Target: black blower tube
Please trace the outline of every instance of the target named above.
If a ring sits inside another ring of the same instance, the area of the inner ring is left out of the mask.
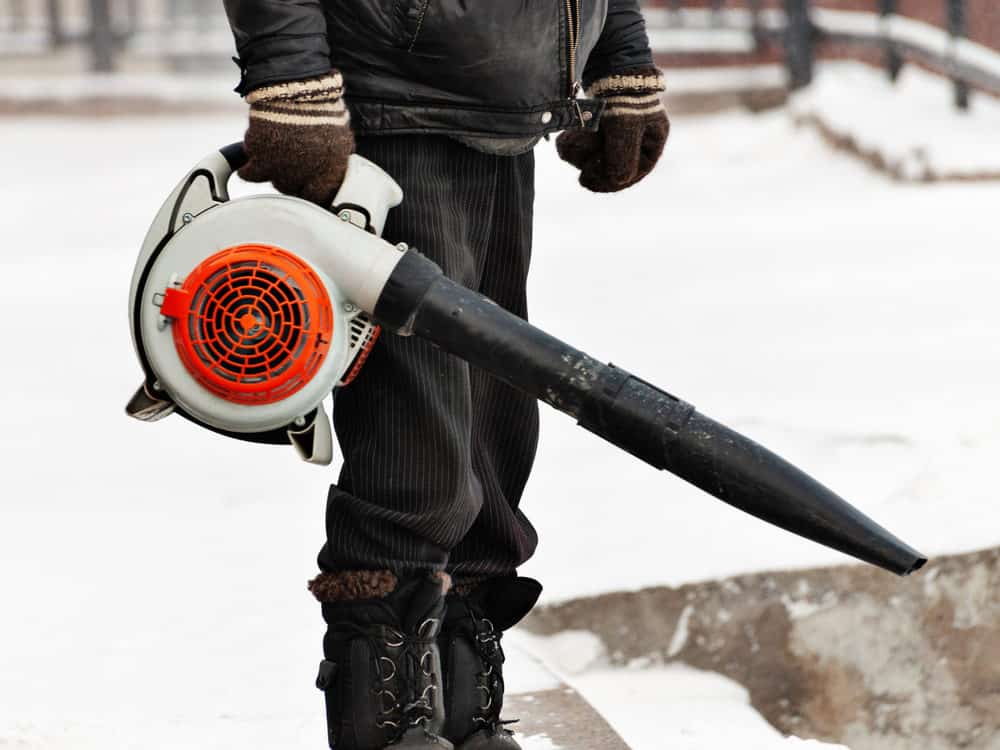
[[[906,575],[922,567],[927,559],[811,477],[767,449],[696,411],[694,407],[617,367],[600,362],[536,328],[486,298],[448,279],[434,263],[412,249],[403,257],[386,286],[373,313],[377,321],[397,333],[417,335],[578,420],[578,424],[651,465],[674,474],[727,503],[769,523],[900,575]]]

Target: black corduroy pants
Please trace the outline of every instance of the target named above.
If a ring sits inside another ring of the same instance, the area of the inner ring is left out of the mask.
[[[389,568],[400,573],[444,567],[458,580],[510,574],[535,551],[536,533],[518,506],[533,463],[538,437],[538,402],[420,339],[386,334],[379,339],[356,381],[336,393],[332,418],[345,460],[337,484],[330,487],[326,518],[327,539],[318,560],[323,571]],[[358,138],[357,151],[385,169],[404,189],[404,202],[390,212],[383,236],[392,243],[407,242],[437,263],[450,278],[485,295],[517,315],[527,318],[526,285],[531,249],[534,172],[533,153],[505,157],[481,153],[444,136],[404,135]]]

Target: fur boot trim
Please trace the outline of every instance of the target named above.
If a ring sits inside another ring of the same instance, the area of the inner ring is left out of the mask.
[[[308,589],[320,603],[330,603],[379,598],[383,598],[395,590],[399,582],[398,576],[390,570],[362,570],[358,571],[346,571],[324,572],[308,582]],[[447,594],[452,586],[451,576],[443,571],[437,571],[430,574],[431,578],[439,581],[442,588],[442,594]]]
[[[328,603],[359,600],[383,597],[394,591],[398,582],[397,576],[389,570],[363,570],[361,571],[339,571],[320,574],[308,583],[309,590],[320,603]]]

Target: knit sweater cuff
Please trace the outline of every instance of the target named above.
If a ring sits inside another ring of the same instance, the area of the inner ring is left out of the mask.
[[[663,73],[655,68],[651,67],[642,69],[632,70],[598,79],[587,90],[588,96],[605,98],[623,95],[650,94],[658,93],[665,90],[665,83]]]
[[[328,74],[315,78],[280,83],[255,90],[246,96],[251,118],[283,125],[302,126],[346,126],[349,121],[349,114],[343,98],[343,76],[335,70]]]

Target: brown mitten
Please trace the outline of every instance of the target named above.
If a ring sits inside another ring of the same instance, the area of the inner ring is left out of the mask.
[[[604,99],[605,107],[598,130],[592,131],[577,128],[565,131],[556,138],[557,150],[561,158],[581,170],[579,181],[586,188],[595,192],[616,192],[637,183],[651,171],[660,157],[668,136],[670,125],[660,95],[664,88],[663,74],[653,66],[630,70],[595,81],[586,91],[589,96]]]
[[[303,80],[280,83],[253,90],[245,98],[250,107],[249,124],[243,141],[250,161],[239,171],[240,177],[251,182],[271,182],[278,191],[305,199],[326,207],[330,205],[344,177],[348,156],[354,151],[354,141],[343,96],[343,78],[337,70],[326,75]]]

